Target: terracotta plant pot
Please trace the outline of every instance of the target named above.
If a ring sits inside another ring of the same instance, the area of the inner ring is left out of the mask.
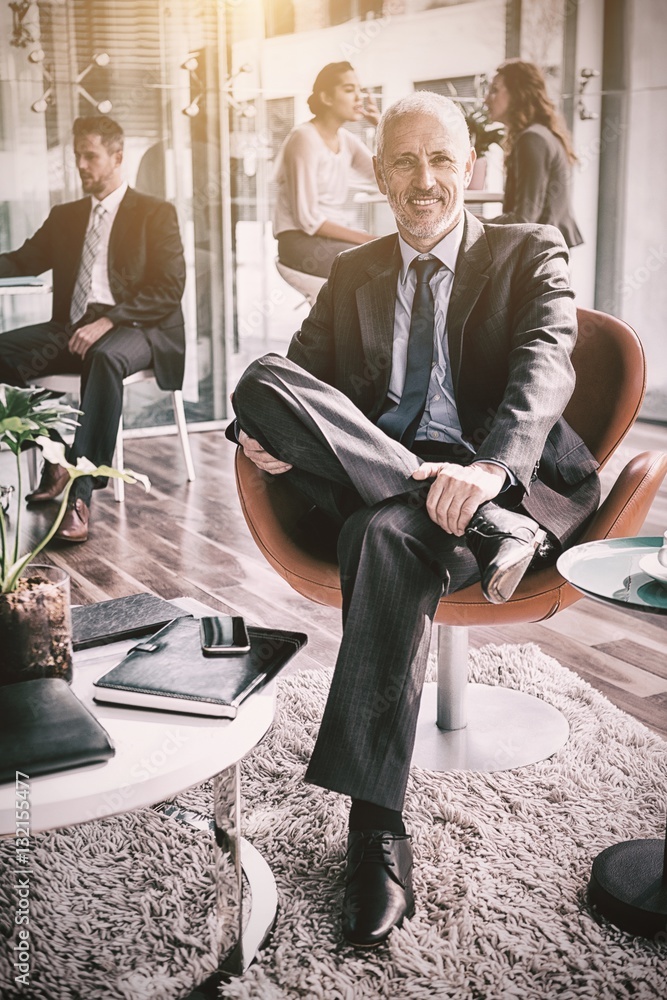
[[[0,685],[44,677],[59,677],[71,682],[72,672],[72,640],[70,600],[70,579],[67,573],[55,566],[30,564],[20,577],[17,589],[10,593],[0,594]]]

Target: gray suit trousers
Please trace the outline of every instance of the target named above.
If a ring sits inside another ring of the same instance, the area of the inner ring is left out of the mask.
[[[410,478],[421,459],[377,429],[344,395],[279,355],[268,355],[253,362],[242,377],[234,393],[234,406],[241,428],[275,456],[294,465],[286,475],[293,485],[342,523],[338,543],[343,603],[343,636],[327,703],[306,779],[330,789],[393,809],[402,809],[429,647],[432,620],[440,597],[479,579],[478,567],[464,540],[447,534],[429,518],[425,505],[426,484]]]

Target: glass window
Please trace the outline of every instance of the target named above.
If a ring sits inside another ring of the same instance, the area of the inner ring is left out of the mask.
[[[332,25],[343,23],[354,18],[365,18],[371,16],[381,16],[383,5],[382,0],[329,0],[328,7],[328,12],[329,16],[328,23]]]
[[[266,32],[267,37],[271,37],[291,33],[295,30],[295,21],[294,4],[289,0],[265,0],[265,10]]]
[[[219,50],[218,5],[188,0],[140,0],[121,4],[105,0],[31,4],[31,42],[14,46],[6,4],[0,11],[0,174],[4,177],[0,191],[0,250],[15,249],[38,228],[52,205],[81,197],[71,146],[71,128],[74,117],[108,112],[125,131],[124,172],[130,185],[176,205],[186,258],[187,278],[183,300],[187,345],[184,393],[189,421],[221,420],[227,416],[227,400],[221,283],[222,263],[221,214],[223,169],[221,164]],[[173,422],[170,396],[149,383],[127,391],[126,426],[152,426]],[[49,317],[45,303],[24,294],[10,303],[3,297],[2,330]]]

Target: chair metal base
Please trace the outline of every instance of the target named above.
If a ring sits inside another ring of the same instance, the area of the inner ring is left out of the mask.
[[[540,699],[512,689],[476,684],[467,685],[466,694],[468,723],[464,728],[448,731],[441,730],[436,723],[437,699],[437,684],[424,685],[412,763],[417,766],[437,771],[466,770],[485,772],[502,771],[535,763],[549,757],[566,743],[569,735],[569,723],[558,710]]]
[[[234,977],[242,976],[252,963],[274,927],[278,908],[278,896],[276,882],[270,867],[256,848],[240,835],[242,824],[242,807],[240,761],[213,777],[213,818],[182,806],[174,801],[159,804],[156,808],[161,814],[206,832],[212,831],[216,890],[215,920],[218,958],[218,968],[187,994],[186,1000],[215,1000],[220,994],[220,986]],[[229,866],[234,880],[224,888],[223,881],[230,875]]]

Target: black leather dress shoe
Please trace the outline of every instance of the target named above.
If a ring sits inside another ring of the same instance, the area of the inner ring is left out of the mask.
[[[400,927],[404,918],[414,915],[414,898],[412,886],[413,856],[409,836],[395,834],[385,830],[367,830],[363,831],[350,831],[348,838],[346,885],[342,914],[342,931],[346,940],[356,947],[373,947],[383,942],[395,926]]]
[[[81,498],[68,501],[66,512],[54,537],[60,540],[73,543],[79,543],[87,541],[90,510],[88,506]]]
[[[546,533],[535,521],[525,515],[504,509],[492,502],[488,502],[477,509],[465,531],[465,537],[469,548],[475,557],[481,574],[481,585],[485,597],[490,603],[499,604],[509,600],[537,553],[541,553],[548,544]]]
[[[36,503],[45,502],[56,498],[64,489],[69,479],[68,471],[62,466],[45,461],[42,471],[40,482],[37,489],[26,495],[26,503]]]

